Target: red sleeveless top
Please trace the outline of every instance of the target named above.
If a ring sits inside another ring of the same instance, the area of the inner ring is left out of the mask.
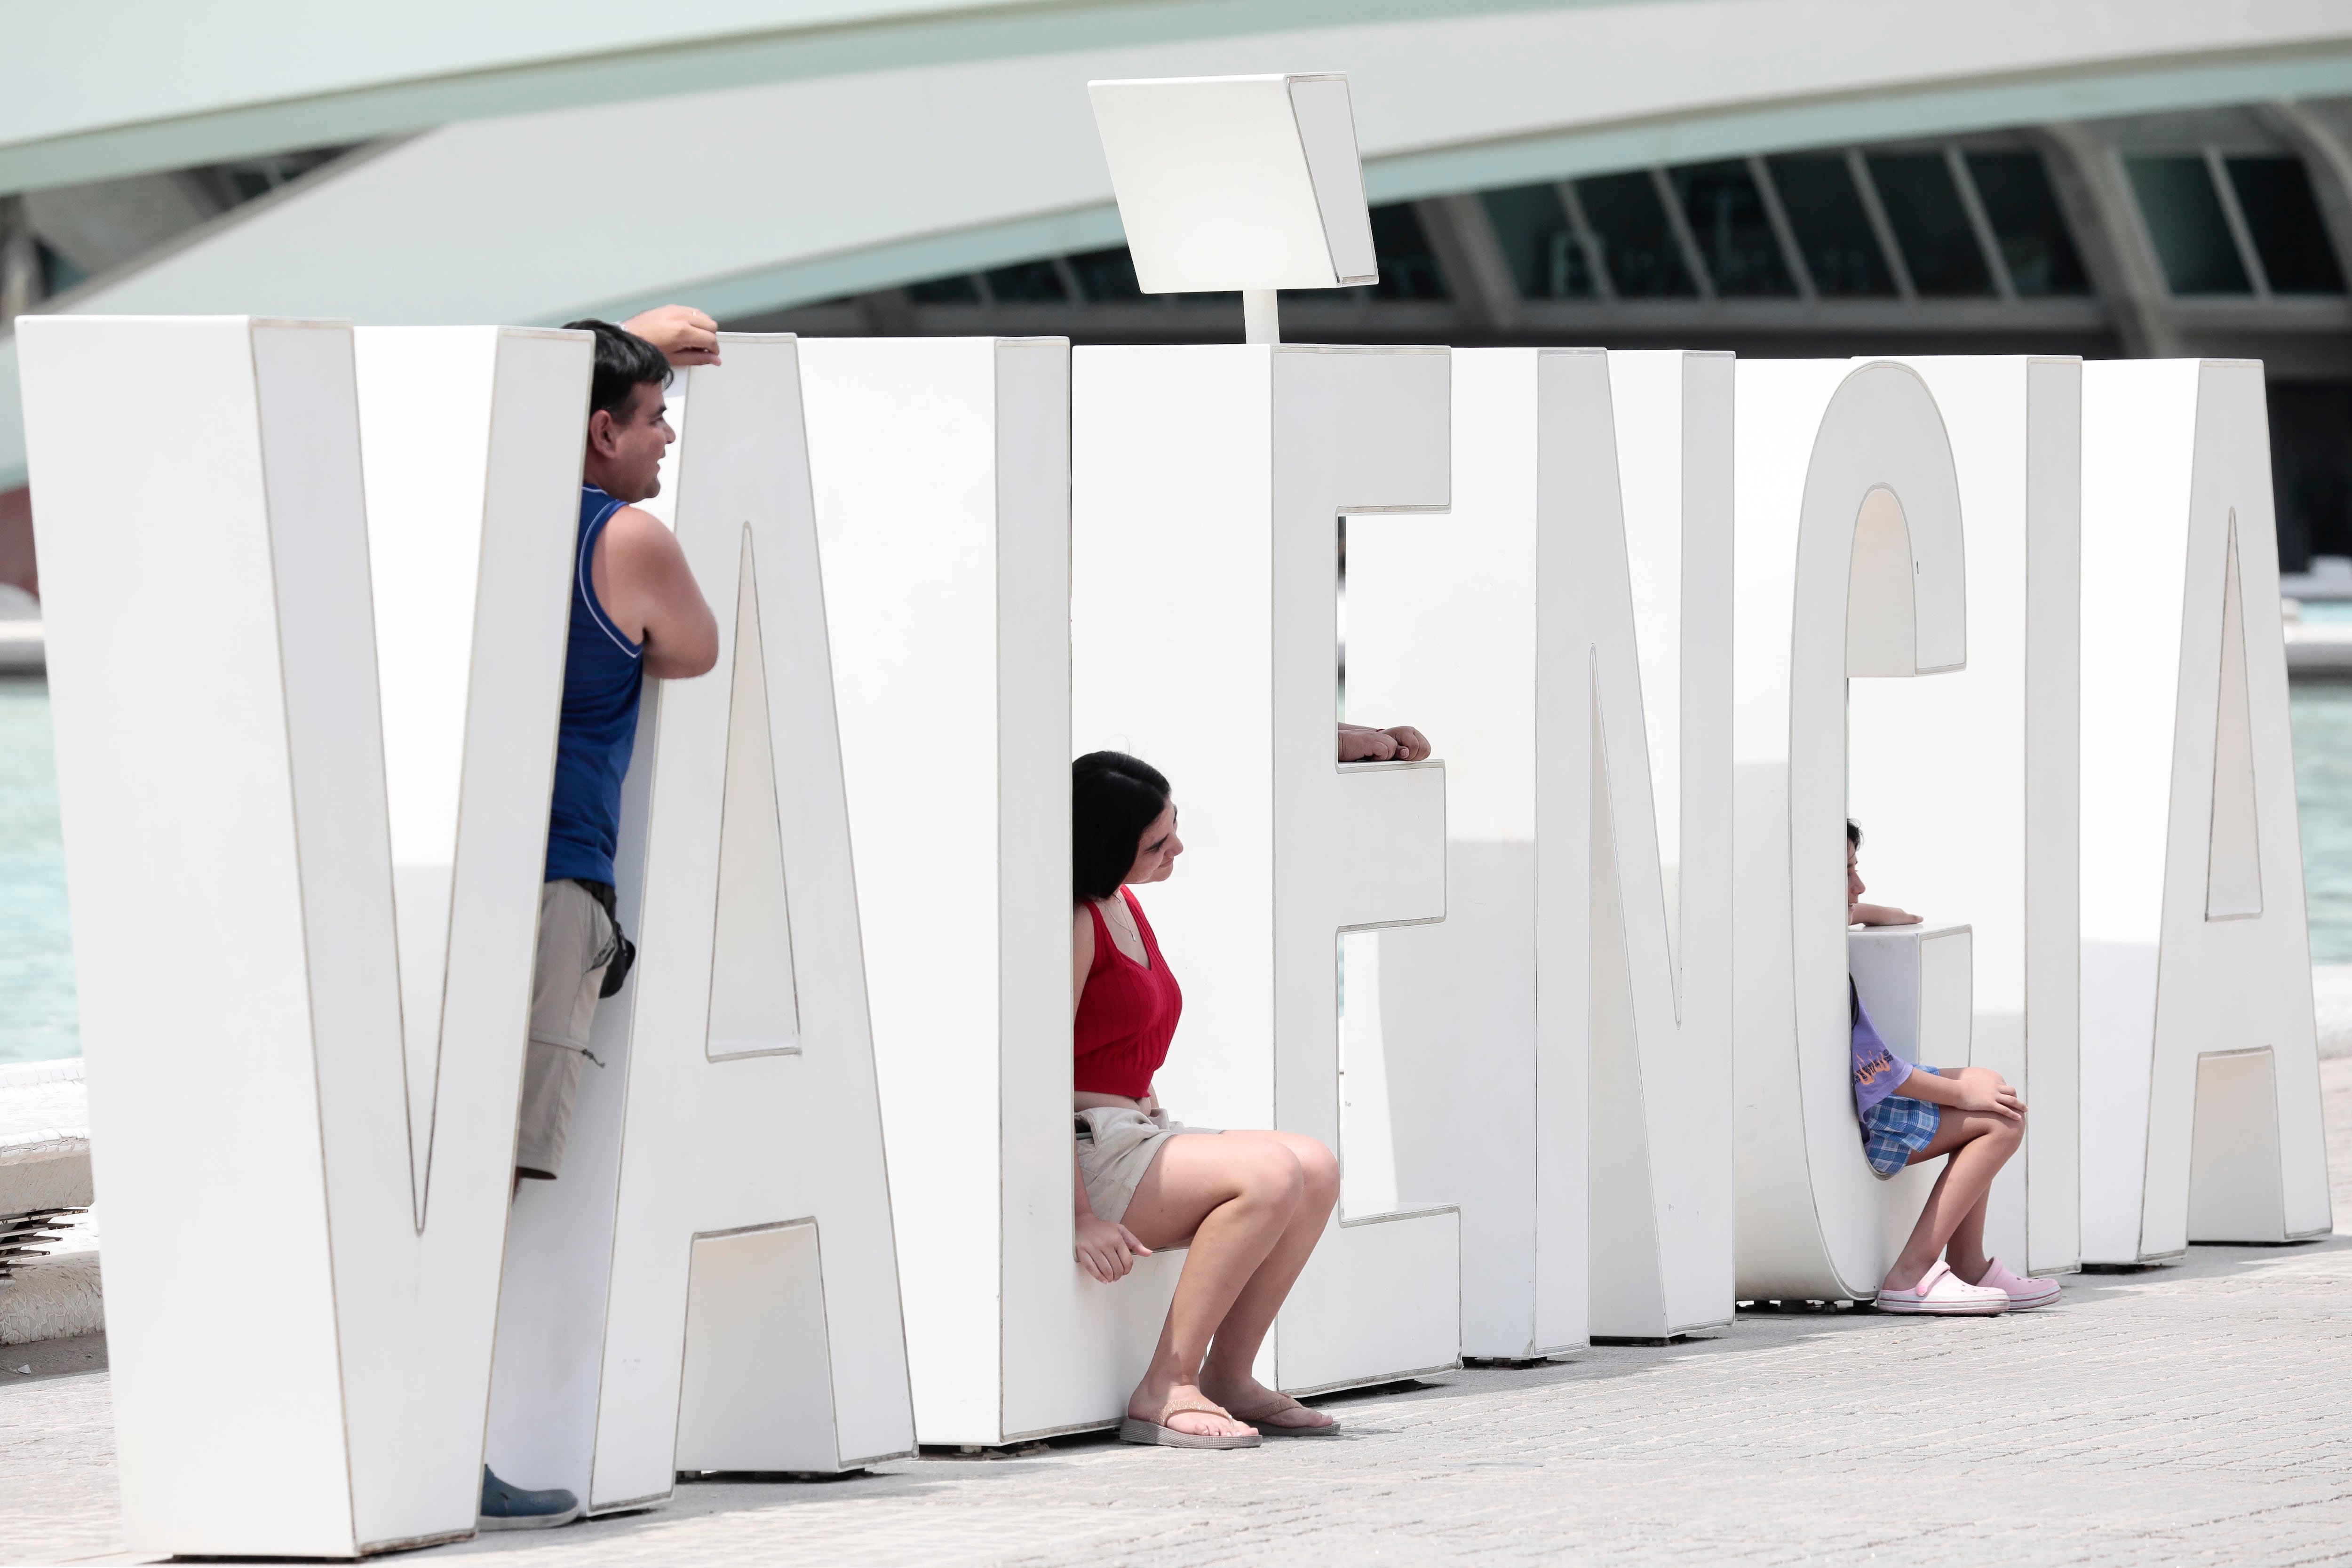
[[[1133,916],[1150,961],[1148,969],[1118,950],[1098,904],[1086,900],[1096,927],[1095,952],[1075,1017],[1075,1090],[1140,1099],[1150,1092],[1153,1076],[1164,1061],[1181,1012],[1181,992],[1163,961],[1151,927],[1134,895],[1122,887],[1120,890]]]

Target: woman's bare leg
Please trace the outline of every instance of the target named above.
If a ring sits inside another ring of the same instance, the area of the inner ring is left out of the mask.
[[[1300,1427],[1335,1425],[1334,1421],[1258,1383],[1252,1374],[1255,1357],[1276,1316],[1320,1238],[1339,1191],[1336,1157],[1320,1142],[1303,1135],[1279,1131],[1227,1132],[1224,1137],[1273,1141],[1287,1150],[1299,1165],[1303,1178],[1303,1194],[1287,1227],[1234,1300],[1219,1327],[1201,1374],[1201,1386],[1211,1397],[1257,1424]]]
[[[1913,1289],[1950,1244],[1961,1255],[1952,1267],[1965,1277],[1970,1271],[1962,1265],[1974,1261],[1974,1273],[1981,1278],[1984,1211],[1992,1180],[2022,1142],[2022,1123],[1981,1112],[1958,1112],[1946,1107],[1935,1139],[1909,1162],[1915,1164],[1949,1155],[1906,1245],[1885,1277],[1885,1289]]]
[[[1156,1421],[1172,1395],[1182,1393],[1207,1399],[1200,1385],[1202,1365],[1233,1306],[1286,1234],[1307,1188],[1298,1159],[1280,1142],[1230,1134],[1175,1136],[1162,1142],[1121,1220],[1149,1247],[1191,1246],[1151,1363],[1128,1404],[1129,1416]],[[1231,1434],[1250,1430],[1244,1423],[1196,1413],[1169,1417],[1172,1429],[1198,1434]]]

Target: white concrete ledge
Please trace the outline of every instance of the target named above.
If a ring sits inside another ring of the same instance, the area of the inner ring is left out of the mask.
[[[2352,1057],[2352,964],[2314,964],[2313,982],[2316,1022],[2318,1055],[2323,1058]]]
[[[44,624],[37,620],[0,620],[0,674],[37,674],[46,671]]]
[[[82,1059],[74,1059],[0,1066],[0,1216],[46,1209],[88,1207],[93,1201],[89,1149],[89,1120]]]
[[[81,1058],[0,1066],[0,1217],[61,1209],[87,1209],[93,1202],[86,1090]],[[0,1282],[0,1345],[86,1335],[104,1327],[95,1220],[82,1214],[59,1220],[60,1241],[44,1246],[41,1255],[13,1262],[12,1278]]]
[[[68,1338],[99,1331],[105,1327],[99,1253],[93,1249],[67,1252],[18,1266],[12,1279],[0,1287],[0,1346]]]
[[[2352,676],[2352,623],[2312,622],[2291,619],[2284,624],[2286,665],[2291,676]]]

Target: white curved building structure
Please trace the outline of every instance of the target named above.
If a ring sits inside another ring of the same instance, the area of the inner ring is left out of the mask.
[[[2352,94],[2352,7],[2333,0],[2228,8],[2176,0],[2113,4],[1867,5],[1862,0],[1631,0],[1584,5],[1369,4],[1344,25],[1301,0],[1250,7],[1091,4],[1045,13],[995,0],[915,7],[902,0],[710,0],[666,14],[532,5],[487,16],[440,2],[403,11],[194,16],[152,4],[135,26],[61,9],[35,16],[0,66],[0,191],[28,192],[19,210],[49,253],[93,258],[27,281],[26,241],[0,237],[0,295],[23,303],[79,270],[97,275],[43,301],[43,308],[102,312],[253,310],[371,321],[554,321],[688,296],[730,320],[971,270],[1118,245],[1120,231],[1083,89],[1090,78],[1338,68],[1351,78],[1370,199],[1379,204],[1765,152]],[[159,171],[386,137],[259,200],[204,219],[222,190]],[[2085,256],[2126,348],[2164,347],[2163,283],[2136,252],[2114,265]],[[1528,331],[1475,238],[1447,268],[1491,331],[1589,343],[1603,334]],[[22,479],[13,342],[0,337],[0,489]],[[2286,110],[2299,154],[2331,179],[2352,163],[2325,115]],[[2095,215],[2129,203],[2116,160],[2089,157],[2074,205]],[[120,239],[167,238],[121,259]],[[1694,297],[1732,296],[1700,276]]]

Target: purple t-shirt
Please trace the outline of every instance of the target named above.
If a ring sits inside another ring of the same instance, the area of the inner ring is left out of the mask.
[[[1896,1091],[1908,1077],[1913,1066],[1895,1055],[1877,1034],[1850,980],[1850,994],[1853,1003],[1852,1066],[1857,1116],[1862,1115]]]

